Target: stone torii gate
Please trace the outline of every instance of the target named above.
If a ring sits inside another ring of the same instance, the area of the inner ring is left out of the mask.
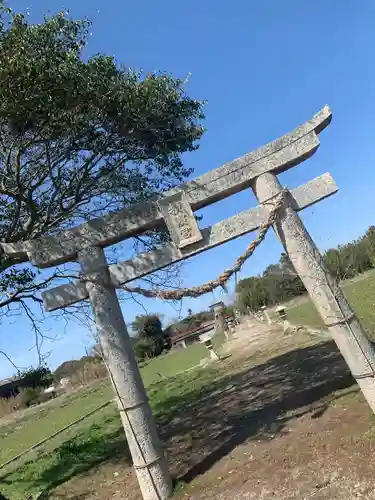
[[[318,134],[331,122],[331,110],[326,106],[309,121],[288,134],[250,153],[163,194],[161,198],[93,220],[59,234],[21,243],[1,243],[2,249],[7,255],[32,263],[40,268],[46,268],[70,261],[78,261],[84,279],[57,287],[43,293],[46,310],[50,311],[71,305],[82,300],[90,300],[105,359],[118,401],[118,406],[144,500],[164,500],[171,495],[171,483],[165,458],[159,441],[144,387],[131,345],[116,293],[116,288],[156,270],[214,247],[261,227],[265,222],[283,190],[276,176],[315,154],[319,144]],[[375,411],[375,356],[370,343],[341,290],[326,270],[321,256],[299,217],[297,212],[335,193],[338,189],[332,177],[327,173],[287,193],[286,199],[278,215],[274,228],[287,253],[373,411]],[[172,242],[159,249],[140,254],[135,259],[108,266],[103,248],[130,237],[161,226],[165,223],[172,237]],[[200,230],[192,212],[251,187],[260,203],[258,207],[247,210],[205,229]]]

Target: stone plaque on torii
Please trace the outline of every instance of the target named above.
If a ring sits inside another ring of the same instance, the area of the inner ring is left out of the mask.
[[[118,405],[143,497],[148,500],[167,499],[171,493],[171,482],[143,384],[130,342],[116,293],[116,288],[149,273],[207,250],[262,227],[283,190],[276,176],[306,159],[318,150],[319,142],[318,134],[331,122],[331,110],[326,106],[309,121],[281,138],[161,195],[158,199],[93,220],[55,235],[20,243],[1,243],[2,250],[8,255],[44,268],[75,260],[80,264],[83,279],[57,287],[42,294],[47,311],[66,307],[82,300],[90,300],[105,359],[118,401]],[[338,189],[330,174],[325,174],[288,192],[274,228],[289,257],[371,407],[375,412],[375,355],[368,339],[341,290],[326,270],[322,257],[297,214],[301,210],[335,193]],[[173,241],[162,248],[139,254],[135,259],[108,266],[104,251],[105,247],[166,224]],[[260,203],[258,207],[247,210],[205,229],[199,229],[193,212],[248,188],[252,189]]]

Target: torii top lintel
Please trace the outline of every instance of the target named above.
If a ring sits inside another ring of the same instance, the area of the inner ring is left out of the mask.
[[[311,119],[289,133],[229,163],[208,172],[195,179],[162,194],[161,198],[110,214],[102,218],[97,218],[78,226],[55,235],[20,243],[0,243],[4,253],[25,261],[29,260],[41,269],[77,259],[77,252],[87,245],[108,246],[132,236],[160,226],[165,218],[163,207],[172,198],[181,196],[192,210],[200,209],[249,187],[253,179],[266,172],[281,173],[313,155],[319,146],[318,134],[329,125],[332,115],[330,107],[326,106]],[[195,241],[200,236],[194,235]]]

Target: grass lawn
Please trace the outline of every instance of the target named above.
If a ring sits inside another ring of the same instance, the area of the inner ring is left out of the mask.
[[[193,367],[199,365],[200,361],[208,356],[208,352],[206,347],[199,343],[195,343],[187,348],[175,351],[175,352],[160,356],[154,359],[148,364],[142,368],[142,376],[146,387],[152,383],[159,380],[164,377],[170,377],[176,374]],[[215,347],[219,348],[225,337],[218,335],[213,338],[213,343]]]
[[[24,500],[41,491],[52,490],[73,477],[79,477],[105,461],[118,459],[123,463],[130,463],[127,445],[115,404],[109,406],[51,440],[40,448],[0,471],[0,492],[11,500]],[[208,354],[204,346],[196,344],[186,349],[168,354],[151,361],[141,370],[155,416],[163,432],[169,428],[172,417],[178,414],[184,415],[185,408],[208,400],[213,389],[228,377],[230,362],[216,363],[207,368],[181,372],[197,365]],[[26,412],[23,417],[0,427],[0,464],[114,396],[107,382],[96,384]],[[344,288],[350,302],[371,336],[375,338],[375,273],[355,282],[344,284]],[[319,318],[311,303],[307,301],[287,310],[291,322],[321,326]],[[278,379],[280,370],[289,363],[278,353],[281,362],[273,365]],[[301,359],[305,359],[305,352],[296,356],[296,374],[305,366],[305,361],[301,366]],[[314,368],[322,356],[318,353],[311,364]],[[242,373],[246,369],[242,361],[235,370]],[[210,422],[212,428],[225,423],[226,416],[217,424]],[[270,380],[268,367],[263,381],[258,382],[264,386],[264,380]],[[237,405],[230,403],[227,412],[234,411]],[[208,412],[208,418],[217,411],[216,407]],[[281,393],[287,389],[287,384],[283,383]],[[287,377],[291,370],[285,368]],[[201,436],[195,440],[200,443]],[[216,339],[219,345],[222,339]],[[295,345],[292,349],[302,347]],[[266,362],[258,359],[258,363]],[[249,401],[247,395],[244,401]],[[254,401],[260,400],[254,396]],[[187,456],[184,451],[181,456]]]
[[[277,337],[269,343],[269,351],[235,354],[205,368],[198,368],[148,385],[148,394],[161,436],[167,448],[168,458],[173,476],[181,481],[178,486],[189,485],[179,498],[183,498],[201,488],[200,480],[207,481],[206,472],[210,476],[208,480],[219,487],[218,476],[230,478],[234,468],[245,482],[254,475],[245,468],[255,465],[263,457],[269,467],[269,462],[264,449],[256,460],[249,460],[257,446],[263,447],[279,434],[282,445],[289,433],[284,431],[297,418],[306,414],[306,405],[312,405],[313,414],[324,414],[328,408],[337,405],[345,410],[351,399],[342,400],[342,390],[352,398],[357,391],[340,354],[335,350],[332,342],[314,342],[302,333],[297,336],[285,337],[281,330]],[[115,495],[122,491],[129,500],[139,500],[139,492],[134,475],[131,471],[131,462],[125,437],[115,405],[111,404],[0,472],[0,491],[8,500],[34,500],[40,491],[51,495],[38,498],[80,500],[91,498],[90,492],[97,492],[99,499],[124,498]],[[108,387],[97,385],[39,407],[19,421],[1,428],[1,454],[7,454],[25,440],[33,433],[49,434],[52,426],[59,426],[112,396]],[[228,467],[228,473],[223,474],[214,467],[224,457],[228,457],[222,467]],[[276,444],[274,452],[283,458],[288,453]],[[299,448],[290,453],[294,461],[299,454]],[[270,480],[270,469],[264,475],[266,481]],[[302,423],[301,428],[306,438],[306,428]],[[300,441],[297,435],[292,444]],[[354,423],[359,420],[355,414]]]
[[[11,500],[25,500],[41,491],[47,491],[63,483],[72,477],[83,473],[106,460],[117,457],[130,465],[130,456],[117,409],[113,402],[108,406],[51,440],[41,447],[0,471],[0,492]],[[87,395],[82,391],[67,403],[65,398],[60,398],[60,404],[41,409],[33,415],[12,425],[2,427],[0,437],[2,444],[0,452],[2,461],[6,459],[83,414],[112,396],[110,388],[106,385]],[[167,421],[177,408],[189,401],[189,397],[195,400],[200,398],[209,386],[208,382],[218,376],[217,367],[196,370],[154,383],[147,389],[154,414],[159,422]],[[185,394],[184,401],[181,400],[181,393]],[[170,404],[174,397],[177,404]]]
[[[111,404],[49,441],[38,449],[23,457],[0,471],[0,493],[13,499],[21,500],[41,490],[49,489],[56,485],[56,477],[60,483],[92,466],[118,454],[122,456],[127,454],[127,446],[115,404]],[[89,389],[85,388],[29,410],[20,418],[0,427],[0,464],[4,462],[110,399],[114,397],[109,383],[105,381],[91,384]],[[207,357],[208,350],[201,344],[194,344],[188,348],[166,354],[151,361],[140,370],[155,413],[162,420],[173,411],[173,406],[164,407],[163,403],[177,391],[179,395],[187,383],[194,394],[202,388],[213,373],[213,369],[197,370],[185,373],[180,373],[198,365],[203,358]],[[217,337],[212,340],[217,348],[221,345],[223,338]]]
[[[375,273],[370,273],[365,278],[357,281],[343,283],[342,287],[351,305],[364,327],[372,338],[375,338]],[[308,298],[306,301],[294,307],[287,309],[288,317],[291,322],[298,324],[305,324],[319,327],[323,326],[321,319],[311,301]]]

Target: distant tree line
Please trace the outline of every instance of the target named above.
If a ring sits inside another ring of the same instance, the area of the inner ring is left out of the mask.
[[[249,309],[252,311],[257,311],[263,306],[267,306],[282,302],[299,295],[305,293],[305,288],[301,280],[296,273],[292,264],[286,254],[282,253],[278,264],[273,264],[267,267],[262,275],[243,279],[239,281],[236,289],[237,295],[237,305],[241,312],[245,313]]]
[[[240,280],[236,288],[237,296],[237,306],[243,313],[248,310],[257,311],[263,306],[271,306],[288,300],[307,292],[295,270],[288,256],[282,253],[278,264],[269,265],[261,275]],[[364,236],[350,243],[327,250],[323,256],[327,268],[338,281],[353,277],[364,272],[375,268],[375,226],[371,226],[366,232]]]
[[[375,268],[375,226],[371,226],[362,238],[347,244],[339,246],[335,249],[330,249],[325,253],[324,257],[326,265],[330,272],[340,280],[353,277],[364,272]]]

